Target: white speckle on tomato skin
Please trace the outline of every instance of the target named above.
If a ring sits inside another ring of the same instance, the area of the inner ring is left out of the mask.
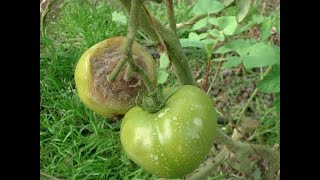
[[[160,113],[158,116],[158,118],[162,118],[165,114],[165,111],[164,113]]]
[[[203,125],[201,124],[203,124],[201,119],[199,118],[195,118],[193,121],[194,124],[199,127]]]

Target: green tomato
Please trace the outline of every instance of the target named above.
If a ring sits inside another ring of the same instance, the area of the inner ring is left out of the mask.
[[[137,106],[129,110],[124,117],[122,121],[120,133],[121,142],[124,150],[130,159],[147,171],[159,177],[168,178],[177,178],[189,174],[199,167],[208,154],[212,146],[214,140],[217,124],[217,116],[213,104],[207,94],[197,87],[189,85],[184,85],[179,88],[167,101],[164,107],[159,111],[155,113],[150,113],[145,111]]]

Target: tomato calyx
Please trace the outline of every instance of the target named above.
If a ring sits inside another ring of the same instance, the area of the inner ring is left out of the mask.
[[[148,93],[148,94],[141,92],[139,92],[137,97],[136,98],[136,102],[137,106],[146,111],[150,113],[155,113],[162,109],[167,101],[178,89],[179,88],[172,88],[174,87],[167,88],[164,92],[163,88],[163,85],[159,84],[157,87],[154,91]]]

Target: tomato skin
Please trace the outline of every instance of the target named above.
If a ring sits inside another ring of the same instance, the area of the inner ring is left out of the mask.
[[[124,150],[130,159],[147,171],[159,177],[168,178],[175,178],[184,176],[194,171],[203,161],[208,154],[212,146],[214,140],[217,124],[217,116],[212,102],[205,92],[195,86],[185,85],[179,88],[167,101],[164,107],[159,111],[152,114],[147,112],[136,106],[128,111],[122,120],[120,136],[121,142]]]

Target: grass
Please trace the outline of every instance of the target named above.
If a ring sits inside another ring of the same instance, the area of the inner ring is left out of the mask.
[[[83,105],[77,95],[73,76],[76,63],[84,51],[96,43],[110,37],[117,36],[125,36],[127,27],[111,21],[113,12],[109,4],[105,1],[82,1],[70,0],[63,3],[59,11],[59,15],[55,21],[49,21],[46,35],[41,36],[40,55],[40,144],[40,171],[43,179],[53,179],[52,177],[60,179],[157,179],[139,167],[126,157],[122,149],[119,138],[119,124],[97,115]],[[254,142],[272,145],[280,142],[279,131],[279,115],[270,107],[264,106],[261,98],[263,94],[259,94],[257,100],[254,104],[260,104],[260,110],[249,116],[263,117],[260,120],[262,124],[256,131]],[[217,79],[224,94],[235,105],[229,107],[231,112],[239,110],[244,104],[235,102],[234,100],[239,88],[259,77],[259,73],[249,73],[245,83],[240,79],[236,77],[231,88],[223,83],[223,77],[219,75]],[[206,58],[202,53],[189,56],[191,66],[194,71],[203,68],[202,75],[205,69]],[[178,22],[188,19],[186,4],[177,7],[178,17]],[[164,16],[158,5],[154,5],[154,10],[159,18]],[[167,84],[175,86],[175,80],[172,74]],[[227,176],[218,174],[209,179],[223,179]],[[212,71],[216,71],[214,63]],[[212,96],[216,100],[220,97]]]

